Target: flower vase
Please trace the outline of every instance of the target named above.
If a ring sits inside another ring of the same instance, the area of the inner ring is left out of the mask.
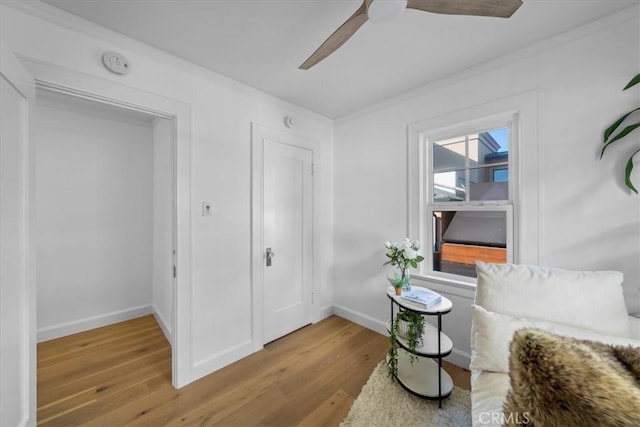
[[[402,291],[410,291],[411,289],[411,279],[410,272],[408,268],[401,270],[403,281]]]

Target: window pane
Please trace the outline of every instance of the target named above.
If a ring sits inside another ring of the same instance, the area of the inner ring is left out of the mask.
[[[456,201],[466,201],[466,193],[465,170],[455,170],[457,171],[443,172],[434,174],[434,179],[433,196],[435,202]]]
[[[508,168],[501,168],[497,169],[493,169],[493,181],[496,182],[508,182]]]
[[[481,133],[481,136],[485,134],[491,137],[494,142],[498,144],[498,148],[494,152],[500,153],[509,152],[509,129],[506,127],[491,130]]]
[[[433,270],[443,272],[471,277],[476,277],[474,262],[477,260],[496,263],[506,263],[507,259],[506,230],[507,220],[505,211],[491,211],[487,210],[469,211],[441,211],[433,211],[433,233],[435,242],[433,248]]]
[[[494,177],[496,176],[493,172],[494,168],[486,167],[470,169],[469,174],[470,183],[469,188],[469,200],[473,201],[492,200],[509,200],[508,185],[508,181],[495,182]],[[508,173],[507,165],[500,168]]]
[[[465,141],[465,136],[461,137],[434,142],[433,149],[433,167],[435,172],[444,170],[465,168],[465,158],[466,154]]]
[[[433,172],[433,202],[460,201],[476,201],[491,200],[500,201],[509,199],[509,131],[507,127],[437,141],[432,144]]]

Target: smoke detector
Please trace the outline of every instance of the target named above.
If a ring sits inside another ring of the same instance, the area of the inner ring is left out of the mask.
[[[103,63],[106,69],[115,74],[122,75],[128,74],[130,70],[130,66],[128,60],[123,56],[115,52],[106,52],[102,58]]]
[[[295,126],[295,122],[293,117],[291,116],[285,116],[284,119],[284,123],[287,128],[292,128]]]

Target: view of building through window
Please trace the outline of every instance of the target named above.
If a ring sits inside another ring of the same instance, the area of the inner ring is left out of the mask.
[[[496,263],[507,263],[507,215],[506,211],[482,210],[435,210],[432,215],[434,240],[433,263],[433,271],[437,271],[470,277],[476,277],[474,263],[477,260]]]
[[[495,130],[437,141],[433,142],[433,202],[452,201],[508,200],[508,157],[509,153],[508,140],[508,127]]]
[[[507,210],[503,207],[496,207],[509,201],[509,128],[503,128],[435,141],[432,145],[433,174],[432,178],[432,204],[433,270],[452,274],[475,277],[474,261],[479,260],[488,262],[507,263]],[[495,205],[481,203],[485,201],[497,202]]]

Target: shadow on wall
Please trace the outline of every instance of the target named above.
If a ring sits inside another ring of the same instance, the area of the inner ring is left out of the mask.
[[[386,262],[384,243],[388,238],[367,230],[342,229],[336,231],[335,244],[334,283],[336,287],[336,294],[339,304],[354,300],[354,298],[375,301],[381,300],[382,294],[389,284],[385,275],[391,272],[390,267],[382,265]]]
[[[619,271],[624,274],[624,280],[622,285],[624,290],[625,300],[629,313],[640,312],[640,277],[633,277],[633,268],[638,265],[639,259],[640,236],[637,224],[620,224],[608,230],[596,229],[587,234],[568,240],[557,241],[553,251],[556,255],[547,257],[548,266],[580,271],[585,270],[610,270]],[[566,260],[560,266],[552,260],[561,253],[568,253],[572,254],[571,260]]]

